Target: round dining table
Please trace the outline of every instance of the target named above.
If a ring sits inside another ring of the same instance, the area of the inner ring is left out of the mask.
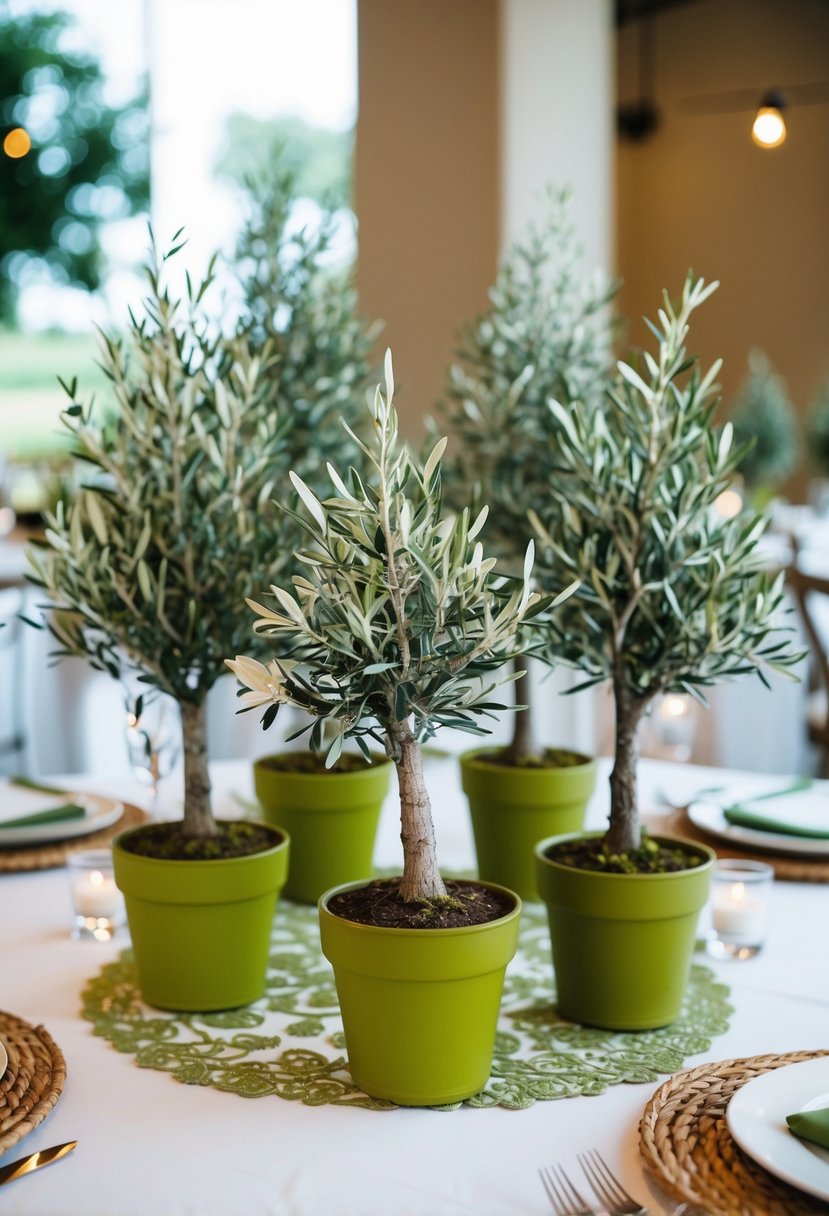
[[[671,1200],[649,1180],[638,1151],[638,1123],[648,1100],[666,1076],[611,1085],[596,1094],[535,1101],[517,1109],[496,1104],[445,1109],[398,1108],[389,1110],[243,1094],[197,1083],[185,1085],[161,1069],[137,1066],[134,1053],[100,1037],[81,1013],[82,992],[130,944],[124,927],[109,941],[73,940],[68,872],[60,867],[0,876],[0,1008],[48,1031],[65,1056],[68,1076],[60,1098],[49,1116],[0,1159],[0,1165],[26,1153],[75,1139],[78,1146],[67,1158],[0,1188],[0,1210],[7,1216],[383,1216],[542,1216],[552,1210],[539,1180],[538,1168],[557,1162],[579,1179],[578,1153],[597,1148],[628,1190],[653,1213],[673,1212]],[[725,1029],[685,1060],[686,1064],[829,1048],[829,887],[815,882],[775,881],[771,890],[767,941],[759,954],[745,961],[719,960],[700,951],[695,958],[729,989],[732,1009]],[[749,793],[773,788],[780,778],[644,760],[640,767],[640,804],[659,824],[669,802],[684,806],[703,786],[742,785]],[[473,868],[474,848],[455,755],[433,752],[426,765],[442,865],[448,871]],[[253,800],[251,763],[228,760],[212,766],[215,808],[218,814],[243,815]],[[395,787],[382,811],[374,864],[392,869],[401,862]],[[67,788],[98,792],[139,805],[147,792],[130,779],[96,779],[64,776]],[[586,823],[598,829],[607,819],[609,761],[603,760]],[[172,818],[181,804],[181,783],[174,775],[163,786],[158,814]],[[708,930],[702,914],[701,941]]]

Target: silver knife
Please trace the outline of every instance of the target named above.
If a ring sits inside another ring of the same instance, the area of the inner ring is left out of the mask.
[[[76,1147],[77,1141],[72,1141],[56,1146],[38,1151],[0,1168],[0,1185],[14,1180],[58,1160],[68,1154]]]

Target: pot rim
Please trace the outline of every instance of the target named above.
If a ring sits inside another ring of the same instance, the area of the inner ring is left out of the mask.
[[[407,938],[415,937],[419,940],[436,939],[481,933],[496,927],[501,927],[511,921],[520,917],[523,904],[521,897],[514,891],[497,883],[471,878],[452,879],[457,882],[480,886],[509,895],[514,901],[514,907],[502,916],[479,924],[431,929],[420,929],[402,926],[388,926],[368,925],[337,915],[326,906],[330,898],[342,892],[363,887],[374,881],[374,878],[367,878],[338,885],[324,892],[317,902],[320,917],[326,916],[339,923],[370,935],[387,935],[392,934]]]
[[[536,774],[553,773],[578,773],[597,765],[597,758],[575,748],[563,747],[558,747],[554,750],[568,753],[582,758],[582,763],[564,766],[519,766],[508,764],[493,764],[489,762],[484,766],[487,768],[498,768],[519,774],[525,772]],[[509,745],[503,745],[492,745],[468,750],[460,753],[460,763],[474,766],[481,756],[506,751]]]
[[[288,775],[295,778],[322,778],[335,777],[342,781],[361,778],[394,763],[389,757],[381,753],[372,753],[373,758],[371,763],[365,763],[363,768],[340,772],[335,768],[321,772],[304,772],[277,766],[271,767],[264,763],[270,760],[294,756],[305,756],[311,753],[306,749],[293,749],[289,751],[269,753],[256,758],[253,762],[253,771],[272,772],[277,775]]]
[[[688,874],[700,874],[712,868],[717,859],[717,854],[711,846],[679,835],[655,833],[651,838],[660,842],[679,845],[693,852],[701,853],[705,859],[702,865],[669,872],[641,873],[628,874],[586,869],[566,865],[546,855],[546,851],[551,845],[571,840],[594,839],[604,836],[605,832],[601,829],[550,836],[538,842],[534,849],[536,858],[547,865],[570,874],[581,874],[595,880],[625,880],[629,881],[664,880],[677,880]]]
[[[147,823],[128,828],[119,833],[113,838],[111,847],[138,864],[148,864],[165,866],[206,867],[224,867],[264,858],[289,846],[290,838],[286,830],[263,820],[239,819],[217,819],[217,823],[247,823],[266,830],[273,835],[279,837],[271,846],[257,851],[232,857],[204,859],[194,858],[166,858],[152,857],[125,849],[121,843],[124,839],[141,834],[147,829],[160,826],[156,823]],[[168,821],[173,824],[179,821]]]

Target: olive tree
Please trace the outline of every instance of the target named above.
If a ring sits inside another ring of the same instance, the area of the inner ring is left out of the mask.
[[[297,705],[315,718],[309,741],[313,750],[327,750],[327,766],[336,762],[346,739],[354,739],[368,760],[370,738],[382,745],[397,768],[404,864],[399,894],[405,902],[446,896],[438,865],[430,801],[423,774],[422,745],[441,725],[484,734],[478,718],[505,708],[491,698],[496,687],[516,677],[503,674],[504,663],[517,653],[521,625],[546,606],[530,587],[533,544],[528,545],[520,578],[497,577],[478,537],[488,516],[485,507],[472,520],[468,508],[446,517],[441,508],[441,460],[447,440],[441,439],[422,466],[398,439],[398,422],[394,408],[391,357],[386,355],[385,394],[377,389],[372,409],[372,438],[361,446],[369,472],[364,480],[357,472],[327,468],[334,494],[320,500],[294,472],[290,478],[304,505],[303,522],[312,544],[297,555],[305,571],[294,576],[292,587],[271,586],[274,608],[249,600],[258,618],[255,629],[272,640],[277,655],[266,665],[241,655],[227,663],[248,690],[241,695],[244,709],[267,705],[262,724],[268,727],[283,704]]]
[[[550,434],[559,424],[547,406],[548,400],[595,402],[605,388],[611,365],[611,319],[608,305],[616,290],[598,275],[586,276],[573,224],[569,190],[549,191],[543,221],[533,225],[507,252],[491,290],[489,308],[463,332],[456,362],[450,367],[442,415],[456,443],[446,474],[449,501],[468,502],[477,496],[491,508],[485,535],[503,571],[517,572],[528,540],[533,535],[527,512],[548,492]],[[530,705],[515,717],[513,738],[505,758],[519,764],[537,751]],[[521,699],[530,701],[529,679],[520,684]],[[515,659],[519,671],[528,669],[524,654]]]
[[[718,429],[713,420],[718,362],[703,375],[684,349],[690,317],[717,287],[689,274],[676,308],[666,295],[653,330],[657,340],[656,354],[644,353],[642,369],[620,361],[617,376],[601,408],[550,402],[558,427],[548,459],[555,468],[549,495],[531,513],[540,542],[541,579],[551,588],[579,579],[579,591],[550,619],[548,645],[552,653],[586,673],[582,688],[610,679],[614,692],[616,733],[607,849],[616,854],[638,849],[640,840],[636,786],[637,731],[654,698],[666,691],[691,694],[702,701],[705,690],[720,681],[755,671],[765,683],[767,672],[786,673],[802,656],[793,653],[779,630],[784,575],[768,578],[757,544],[767,522],[752,511],[727,520],[716,509],[717,498],[728,485],[744,452],[733,445],[731,424]]]
[[[206,694],[223,672],[226,647],[245,643],[251,630],[239,598],[252,592],[264,570],[277,570],[291,553],[281,542],[281,515],[270,510],[275,471],[284,468],[287,418],[275,412],[267,349],[255,355],[243,335],[228,339],[214,332],[201,307],[211,276],[176,299],[163,282],[164,264],[154,254],[147,268],[149,292],[139,316],[131,314],[126,338],[101,336],[101,364],[113,389],[114,411],[78,402],[76,381],[63,385],[72,401],[61,417],[90,476],[71,502],[61,502],[48,518],[44,542],[30,551],[33,580],[49,594],[48,626],[61,645],[56,654],[84,656],[92,666],[117,678],[137,669],[144,684],[176,699],[182,714],[185,794],[183,830],[188,836],[205,837],[217,833],[211,812],[205,717]]]

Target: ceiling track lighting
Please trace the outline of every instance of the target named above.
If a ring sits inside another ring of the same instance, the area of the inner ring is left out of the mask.
[[[744,111],[752,115],[750,131],[752,139],[759,149],[768,150],[780,147],[788,136],[786,115],[794,108],[806,105],[829,103],[829,81],[789,85],[778,88],[762,90],[755,88],[687,98],[680,105],[681,111],[694,115],[719,114]]]

